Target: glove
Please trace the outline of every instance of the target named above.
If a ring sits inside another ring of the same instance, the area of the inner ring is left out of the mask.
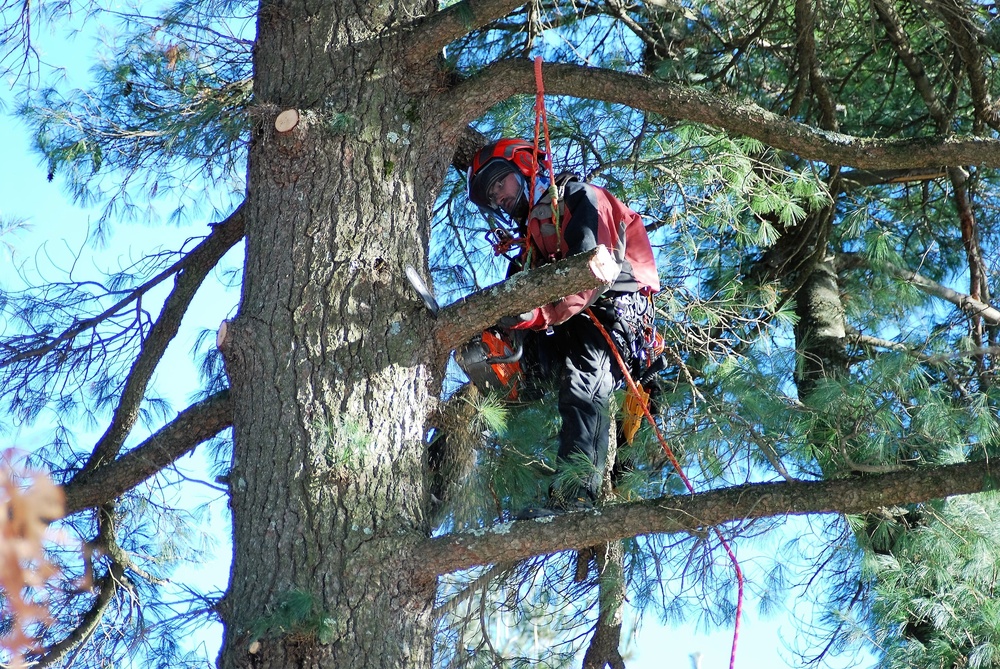
[[[522,325],[533,319],[534,313],[529,311],[516,315],[506,316],[499,319],[498,324],[502,329],[516,329],[518,325]]]
[[[539,309],[534,310],[516,315],[503,317],[499,319],[498,324],[502,329],[511,330],[534,329],[538,327],[544,326],[544,320]]]

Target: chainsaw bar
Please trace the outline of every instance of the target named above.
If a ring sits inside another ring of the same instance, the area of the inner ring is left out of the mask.
[[[424,304],[434,317],[436,317],[440,309],[439,305],[436,299],[416,270],[411,266],[406,266],[405,271],[406,275],[411,285],[422,300]]]

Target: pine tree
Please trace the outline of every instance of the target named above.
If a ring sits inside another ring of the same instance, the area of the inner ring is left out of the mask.
[[[40,664],[117,662],[139,647],[166,667],[195,662],[176,648],[179,619],[161,606],[162,573],[173,546],[152,536],[177,517],[137,487],[203,442],[214,443],[232,514],[234,555],[228,590],[208,607],[226,626],[220,667],[453,666],[540,662],[562,667],[574,652],[529,655],[536,631],[586,640],[585,666],[619,666],[622,598],[670,617],[701,611],[723,625],[732,621],[735,589],[716,536],[747,540],[784,514],[835,513],[815,567],[831,595],[821,650],[867,635],[885,649],[885,662],[985,666],[994,661],[991,457],[997,434],[993,370],[999,314],[990,304],[1000,122],[995,105],[996,18],[991,6],[957,2],[823,4],[804,2],[560,5],[466,0],[449,5],[185,1],[155,16],[131,13],[89,92],[39,87],[46,65],[31,47],[39,22],[71,21],[73,9],[103,12],[85,1],[41,14],[32,3],[4,5],[4,65],[21,83],[16,100],[49,170],[80,201],[105,203],[98,240],[112,234],[115,217],[140,215],[150,198],[174,193],[180,217],[201,203],[184,186],[206,183],[225,201],[202,241],[143,259],[99,284],[67,280],[3,294],[0,395],[13,422],[29,422],[52,410],[67,430],[80,418],[100,422],[104,434],[79,452],[63,440],[37,452],[65,487],[70,528],[98,551],[96,559],[59,554],[65,578],[93,570],[93,593],[62,586],[61,617],[44,632]],[[541,54],[558,164],[606,186],[647,217],[666,287],[656,304],[670,362],[661,379],[659,426],[700,492],[688,497],[649,431],[616,455],[621,471],[600,514],[571,514],[547,523],[508,523],[511,511],[551,476],[552,403],[508,405],[496,398],[471,398],[446,378],[448,351],[499,319],[595,284],[578,260],[569,272],[520,274],[504,293],[480,291],[505,275],[482,240],[483,223],[463,201],[463,171],[473,151],[491,138],[532,132],[534,77],[528,55]],[[203,395],[173,418],[156,398],[151,376],[207,275],[242,243],[239,308],[207,349]],[[407,265],[431,277],[446,308],[433,319],[404,278]],[[486,609],[507,614],[515,634],[498,648],[485,625]],[[780,569],[751,581],[750,596],[780,600]],[[160,285],[170,289],[162,307],[144,313],[143,294]],[[154,425],[152,437],[132,446],[141,419]],[[127,594],[140,603],[142,615],[112,604]],[[98,623],[115,627],[115,634],[93,635]]]

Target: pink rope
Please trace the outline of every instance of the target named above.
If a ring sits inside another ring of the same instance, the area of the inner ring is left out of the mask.
[[[648,407],[648,403],[643,398],[625,363],[607,331],[594,314],[588,307],[587,314],[605,339],[621,370],[629,390],[638,398],[645,417],[652,427],[665,454],[689,492],[695,495],[695,491],[658,427]],[[730,545],[722,535],[718,528],[712,527],[713,531],[719,540],[730,560],[735,571],[738,589],[734,629],[729,668],[734,669],[741,621],[744,593],[744,578],[738,561]]]

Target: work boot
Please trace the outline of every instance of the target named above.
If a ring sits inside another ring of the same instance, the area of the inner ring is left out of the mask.
[[[554,516],[558,515],[557,511],[546,506],[538,505],[533,505],[520,510],[513,515],[515,520],[528,520]]]
[[[555,491],[551,496],[547,505],[536,505],[527,507],[521,510],[514,515],[515,520],[525,520],[556,516],[568,513],[593,510],[594,506],[588,496],[582,494],[575,495],[568,499]]]

